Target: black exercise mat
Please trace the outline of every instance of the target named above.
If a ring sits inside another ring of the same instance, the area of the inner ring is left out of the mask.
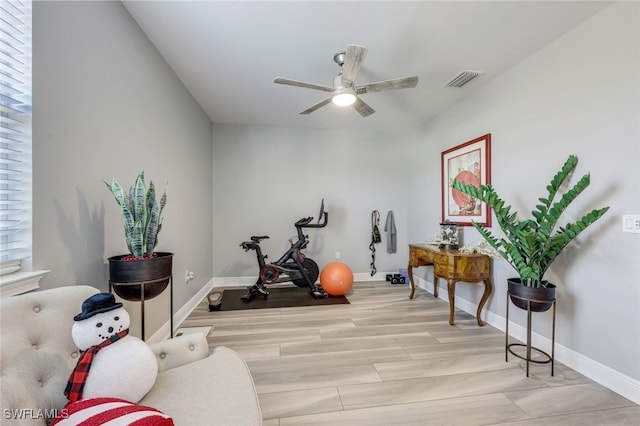
[[[308,288],[298,287],[278,287],[276,288],[268,288],[269,294],[266,299],[260,296],[247,303],[243,302],[240,298],[248,291],[245,289],[224,289],[222,295],[221,311],[226,311],[250,309],[275,308],[305,306],[346,304],[350,303],[345,296],[330,296],[325,298],[317,299],[313,298]]]

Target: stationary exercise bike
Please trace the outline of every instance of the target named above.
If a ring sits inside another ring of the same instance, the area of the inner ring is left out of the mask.
[[[266,285],[275,283],[292,281],[297,287],[308,287],[312,296],[317,299],[329,296],[319,284],[315,284],[320,272],[317,263],[300,252],[306,248],[309,243],[308,235],[303,234],[302,228],[324,228],[328,222],[328,212],[324,211],[324,200],[322,200],[317,224],[312,224],[313,217],[305,217],[295,222],[297,233],[297,241],[289,240],[291,246],[276,262],[266,263],[267,255],[262,253],[260,242],[270,236],[251,236],[249,241],[244,241],[239,245],[246,251],[255,250],[259,268],[259,274],[257,282],[252,286],[247,288],[247,293],[240,298],[243,302],[248,303],[259,295],[266,299],[269,294]]]

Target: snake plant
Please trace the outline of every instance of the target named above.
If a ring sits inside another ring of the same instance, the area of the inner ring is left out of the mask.
[[[153,257],[154,249],[158,241],[158,234],[162,227],[162,212],[166,204],[166,190],[159,202],[156,198],[156,192],[154,184],[151,180],[147,189],[144,178],[144,172],[140,172],[136,179],[135,183],[129,190],[128,195],[114,177],[111,184],[105,183],[119,204],[123,221],[127,245],[131,255],[124,260],[142,259]]]
[[[491,185],[482,185],[478,187],[455,180],[451,180],[451,187],[483,202],[493,209],[497,221],[504,234],[503,238],[496,238],[490,230],[475,222],[472,223],[482,236],[519,274],[522,284],[529,287],[546,287],[547,283],[543,278],[547,270],[565,247],[580,233],[605,214],[609,207],[595,209],[587,213],[574,223],[568,223],[563,226],[557,226],[560,216],[570,204],[590,183],[590,175],[586,174],[560,196],[560,191],[566,181],[576,168],[578,160],[575,155],[570,155],[560,170],[556,174],[546,188],[548,192],[546,198],[539,198],[539,203],[531,213],[533,218],[518,221],[516,212],[501,199]]]

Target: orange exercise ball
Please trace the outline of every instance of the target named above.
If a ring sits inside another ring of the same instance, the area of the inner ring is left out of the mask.
[[[323,289],[331,296],[340,296],[346,294],[351,290],[353,282],[353,273],[349,266],[341,262],[334,261],[326,265],[322,270],[320,276],[320,283]]]

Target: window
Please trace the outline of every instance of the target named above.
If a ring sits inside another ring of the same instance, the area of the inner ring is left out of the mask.
[[[31,231],[32,225],[31,132],[31,49],[32,43],[31,20],[31,1],[19,0],[3,0],[0,4],[0,268],[0,275],[12,274],[21,269],[30,270],[32,236]],[[7,283],[4,279],[0,284],[4,288]]]

